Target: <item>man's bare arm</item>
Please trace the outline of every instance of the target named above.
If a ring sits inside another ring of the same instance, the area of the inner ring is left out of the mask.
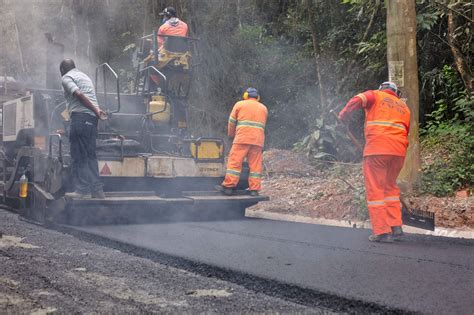
[[[91,101],[81,92],[78,90],[76,90],[73,94],[80,100],[83,105],[89,109],[94,112],[97,117],[102,120],[106,118],[108,116],[107,115],[103,110],[98,107],[93,105]]]

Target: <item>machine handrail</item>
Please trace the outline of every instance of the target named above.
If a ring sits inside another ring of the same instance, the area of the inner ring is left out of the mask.
[[[111,135],[116,137],[116,139],[120,140],[120,150],[121,154],[120,158],[122,162],[124,159],[124,143],[125,137],[122,135],[115,133],[110,133],[104,132],[100,133],[99,131],[98,136],[103,135]]]
[[[62,151],[62,136],[59,134],[50,134],[49,137],[49,157],[52,157],[52,150],[53,138],[57,137],[58,138],[59,150],[59,154],[58,159],[61,163],[63,162]]]
[[[139,71],[140,74],[145,71],[146,71],[146,74],[147,80],[150,74],[150,70],[154,71],[155,72],[164,79],[165,83],[164,91],[166,92],[167,90],[167,77],[155,67],[153,66],[147,66]],[[137,91],[136,93],[137,95],[139,94],[139,90],[137,87]]]
[[[117,96],[117,109],[116,111],[112,111],[109,113],[116,113],[120,112],[121,105],[120,102],[120,94],[119,77],[115,71],[113,69],[108,63],[104,63],[96,67],[95,76],[95,84],[96,92],[97,94],[97,89],[98,73],[100,68],[104,69],[103,70],[104,98],[105,102],[105,106],[107,109],[107,90],[106,79],[105,75],[107,70],[112,73],[116,80]]]

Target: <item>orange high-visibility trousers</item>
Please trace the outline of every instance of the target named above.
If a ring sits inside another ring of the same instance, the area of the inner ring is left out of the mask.
[[[391,155],[370,155],[364,157],[363,169],[365,180],[366,196],[368,209],[374,235],[387,233],[391,233],[391,226],[402,226],[402,220],[400,200],[400,190],[396,184],[396,180],[403,166],[404,161],[404,157]]]
[[[242,164],[245,158],[247,158],[250,170],[249,177],[249,189],[257,191],[261,189],[261,178],[262,168],[263,152],[262,147],[248,144],[233,144],[228,157],[228,161],[226,175],[224,180],[222,186],[230,188],[232,187],[236,187],[239,181],[242,168]]]

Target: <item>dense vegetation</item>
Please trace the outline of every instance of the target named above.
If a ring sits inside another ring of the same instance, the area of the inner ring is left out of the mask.
[[[195,133],[220,136],[224,133],[228,112],[246,86],[255,86],[261,91],[263,101],[270,109],[267,147],[294,148],[304,151],[313,157],[348,161],[356,159],[357,153],[329,113],[331,109],[339,110],[351,96],[363,90],[375,88],[388,77],[386,58],[386,13],[384,2],[380,0],[171,0],[112,1],[82,0],[30,1],[32,9],[25,14],[13,1],[0,0],[0,15],[16,13],[23,59],[22,64],[7,54],[0,54],[2,70],[21,78],[33,80],[41,71],[35,68],[35,54],[26,45],[45,32],[50,32],[61,42],[65,43],[73,57],[81,60],[84,65],[107,61],[121,69],[122,87],[126,91],[133,82],[134,74],[131,60],[137,38],[152,31],[159,23],[158,13],[168,4],[176,7],[181,18],[190,24],[192,36],[200,39],[195,52],[200,65],[196,69],[196,82],[193,87],[191,109]],[[420,120],[424,154],[433,154],[433,159],[424,165],[423,190],[437,194],[444,195],[473,184],[474,147],[473,130],[473,87],[472,42],[474,9],[471,1],[417,0],[417,42],[420,88]],[[362,123],[353,130],[362,140]],[[31,28],[32,20],[35,25],[37,30]]]

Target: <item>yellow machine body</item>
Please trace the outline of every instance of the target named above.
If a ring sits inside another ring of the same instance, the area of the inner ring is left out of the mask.
[[[222,159],[224,154],[224,147],[220,141],[209,139],[211,140],[200,140],[199,143],[191,142],[190,145],[191,153],[193,157],[202,160]]]
[[[185,70],[189,70],[189,60],[191,56],[190,52],[180,53],[171,52],[163,48],[161,48],[159,52],[159,59],[158,68],[160,69],[164,67],[169,64],[170,64],[176,67],[180,66]]]
[[[167,123],[170,121],[171,115],[170,105],[166,103],[165,97],[160,95],[154,95],[151,102],[149,102],[149,113],[157,113],[153,115],[152,116],[152,120],[158,122]]]

